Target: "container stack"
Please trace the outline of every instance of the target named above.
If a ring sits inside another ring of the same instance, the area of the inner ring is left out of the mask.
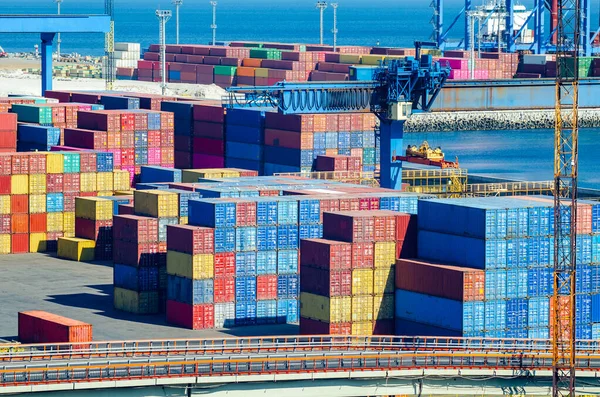
[[[301,256],[301,316],[300,325],[302,334],[341,333],[356,335],[394,334],[394,284],[396,244],[402,244],[401,237],[406,234],[410,223],[411,215],[389,211],[359,211],[325,212],[323,216],[323,235],[327,240],[302,240]]]
[[[300,115],[283,115],[276,113],[267,113],[265,119],[264,171],[266,175],[281,172],[313,171],[314,161],[318,156],[339,155],[358,157],[362,159],[362,172],[373,172],[378,161],[375,147],[375,139],[374,130],[376,122],[373,113],[363,113],[315,115],[310,114]]]
[[[193,132],[193,137],[191,140],[191,168],[221,168],[225,166],[225,109],[221,106],[201,103],[193,106],[193,117],[194,121]]]
[[[112,232],[113,220],[113,201],[104,198],[96,197],[77,197],[75,200],[75,237],[91,240],[95,242],[94,260],[112,260],[113,256],[113,236]]]
[[[415,298],[414,291],[396,290],[397,317],[411,320],[416,330],[422,325],[424,333],[431,327],[444,330],[448,334],[477,337],[522,338],[549,338],[553,289],[552,280],[554,217],[552,197],[524,197],[447,200],[423,200],[419,201],[418,232],[418,257],[424,260],[482,270],[484,274],[485,284],[484,294],[474,295],[478,299],[454,296],[446,302],[449,308],[442,317],[434,315],[432,307],[434,301],[427,292]],[[598,219],[600,208],[597,203],[580,201],[578,205],[576,307],[576,338],[589,339],[593,337],[592,331],[598,327],[594,321],[595,286],[592,280],[595,269],[595,253],[600,251],[600,240],[595,235],[600,232]]]
[[[16,151],[17,145],[17,119],[16,115],[9,113],[0,113],[0,152],[12,152]]]
[[[114,307],[119,310],[139,314],[155,314],[161,312],[164,306],[163,302],[166,285],[165,273],[166,269],[165,253],[161,253],[159,247],[159,227],[158,220],[154,218],[134,215],[119,215],[113,217]]]
[[[91,342],[93,331],[92,325],[79,321],[42,311],[18,312],[18,334],[20,343],[60,343]]]
[[[114,43],[114,54],[117,80],[137,80],[137,65],[141,55],[141,47],[139,43]]]
[[[114,153],[114,168],[129,171],[132,183],[140,173],[142,165],[159,165],[171,168],[174,164],[174,142],[173,138],[174,120],[172,113],[143,110],[130,111],[114,110],[105,110],[101,111],[79,112],[78,129],[65,129],[65,145],[79,148]]]
[[[33,153],[11,153],[0,156],[0,196],[2,217],[5,218],[0,236],[0,253],[15,253],[57,251],[56,241],[61,237],[73,237],[75,233],[75,197],[82,196],[112,195],[114,190],[129,190],[129,182],[126,174],[118,171],[97,172],[98,158],[94,152],[87,152],[83,154],[71,152],[37,152]]]
[[[225,162],[227,167],[241,168],[255,170],[262,174],[263,172],[264,158],[263,154],[264,144],[264,134],[265,112],[257,110],[241,109],[228,109],[226,116],[226,158]]]
[[[233,312],[233,304],[228,302],[233,301],[233,276],[226,277],[223,266],[219,268],[219,279],[215,278],[214,229],[209,228],[183,225],[167,226],[168,243],[167,248],[167,291],[166,312],[167,322],[191,329],[204,329],[231,325],[235,317],[226,314]],[[217,312],[221,320],[219,324],[215,324]],[[232,265],[229,270],[233,269]]]

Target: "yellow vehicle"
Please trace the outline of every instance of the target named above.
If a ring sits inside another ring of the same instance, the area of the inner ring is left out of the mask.
[[[437,147],[434,149],[430,147],[427,141],[425,141],[418,147],[415,145],[410,145],[407,147],[406,154],[407,157],[417,157],[438,162],[444,161],[444,154],[440,147]]]

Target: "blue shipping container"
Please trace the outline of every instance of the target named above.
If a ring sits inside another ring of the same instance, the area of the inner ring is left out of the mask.
[[[500,331],[501,333],[496,335],[495,337],[503,337],[503,334],[506,328],[506,300],[503,298],[496,300],[490,300],[485,302],[484,313],[484,327],[486,334],[490,333],[489,337],[494,337],[491,333],[494,331]]]
[[[166,182],[180,183],[182,174],[180,169],[169,168],[165,167],[148,165],[143,165],[141,169],[140,181],[143,183]]]
[[[237,277],[235,283],[235,293],[236,301],[252,301],[256,300],[257,286],[256,277],[243,276],[245,277]]]
[[[257,324],[275,324],[277,321],[277,300],[258,300],[257,303],[257,313],[256,311]]]
[[[263,146],[256,144],[233,142],[227,141],[226,144],[226,150],[225,152],[227,157],[231,157],[256,161],[262,161],[263,159],[262,150]]]
[[[140,292],[145,291],[157,291],[159,288],[159,271],[157,267],[140,268],[118,264],[114,264],[113,277],[114,286]]]
[[[63,193],[47,193],[46,198],[46,210],[48,213],[63,212],[64,210],[64,197]]]
[[[299,322],[299,304],[298,300],[294,299],[279,299],[277,302],[277,322],[280,323],[293,324]]]
[[[167,300],[173,300],[192,305],[213,303],[214,289],[213,279],[193,280],[168,274],[167,279]]]
[[[236,238],[235,251],[257,251],[257,227],[236,227]]]
[[[279,250],[277,253],[277,274],[298,274],[299,270],[298,263],[298,250]]]
[[[98,172],[113,172],[114,168],[114,154],[111,152],[97,152],[96,159],[96,166]],[[147,152],[146,154],[146,160],[147,158]]]
[[[316,224],[320,222],[320,200],[316,199],[302,199],[302,198],[298,200],[298,219],[300,224]]]
[[[277,228],[277,240],[278,242],[277,247],[279,250],[284,249],[299,249],[299,244],[298,225],[279,225]]]
[[[257,272],[257,258],[256,253],[252,252],[235,252],[236,277],[247,276],[256,276]]]
[[[294,225],[298,224],[298,201],[294,199],[280,198],[277,202],[277,219],[278,225]]]
[[[245,300],[243,301],[239,301],[235,303],[235,325],[251,325],[256,323],[256,317],[257,301],[252,301]]]
[[[272,250],[270,251],[258,251],[256,254],[256,273],[259,275],[273,275],[277,274],[277,266],[278,260],[277,255],[277,251]]]
[[[257,251],[271,251],[277,249],[277,226],[258,226],[256,238],[257,242]]]
[[[229,252],[233,252],[235,249],[236,237],[235,228],[230,227],[228,228],[215,228],[215,253]]]
[[[299,279],[298,275],[278,275],[278,299],[288,299],[297,298],[299,295]]]
[[[396,317],[441,328],[459,331],[463,331],[463,302],[448,299],[404,290],[397,289],[395,293],[395,313]]]
[[[190,200],[188,204],[189,208],[189,224],[200,226],[215,227],[234,227],[236,222],[236,204],[232,202],[224,202],[219,200],[209,199],[204,199],[200,200]]]

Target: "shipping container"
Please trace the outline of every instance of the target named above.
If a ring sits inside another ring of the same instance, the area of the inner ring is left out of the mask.
[[[20,342],[25,343],[61,343],[88,342],[92,342],[92,325],[76,320],[71,319],[47,312],[39,311],[18,312],[18,333]]]

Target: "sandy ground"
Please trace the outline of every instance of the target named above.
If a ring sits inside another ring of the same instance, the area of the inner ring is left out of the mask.
[[[10,94],[33,95],[37,96],[41,95],[41,76],[23,73],[20,69],[39,67],[39,61],[12,59],[0,59],[0,97],[5,97]],[[169,83],[165,94],[170,95],[203,99],[220,100],[225,93],[223,89],[215,85],[198,85]],[[65,78],[60,77],[53,80],[53,89],[60,90],[105,90],[105,84],[103,79]],[[119,91],[158,94],[162,93],[159,83],[136,81],[115,81],[113,89]]]

